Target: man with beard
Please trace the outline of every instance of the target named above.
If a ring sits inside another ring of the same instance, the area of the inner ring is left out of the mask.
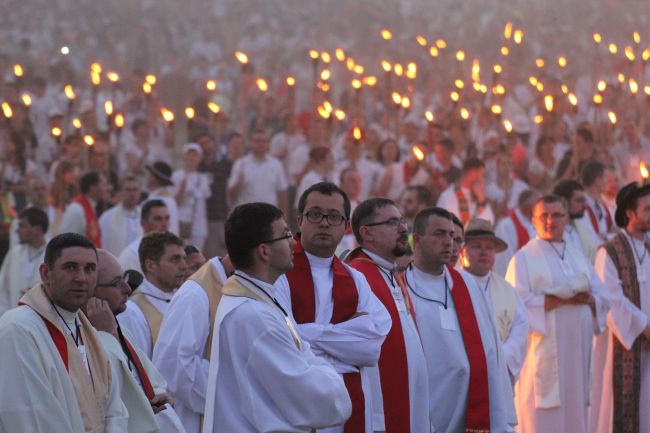
[[[373,400],[373,429],[377,431],[394,432],[421,432],[430,431],[430,422],[428,410],[428,393],[426,363],[422,346],[415,322],[411,301],[402,274],[395,271],[395,261],[409,251],[407,223],[392,200],[384,198],[371,198],[359,204],[352,215],[352,228],[360,247],[349,254],[348,261],[349,265],[364,274],[373,291],[391,315],[392,326],[382,347],[378,365],[370,369]]]
[[[91,323],[95,328],[113,366],[113,379],[117,382],[122,400],[127,406],[129,411],[128,432],[135,433],[159,431],[163,433],[185,432],[175,411],[171,406],[173,402],[171,396],[167,393],[165,381],[146,355],[132,344],[127,332],[122,330],[114,317],[125,310],[128,297],[131,293],[128,277],[115,257],[107,250],[98,250],[97,275],[97,284],[95,288],[95,299],[91,299],[84,309]]]
[[[416,217],[414,227],[414,261],[405,274],[405,280],[412,299],[427,365],[429,393],[429,407],[433,431],[460,433],[465,432],[486,432],[501,433],[510,432],[517,421],[513,405],[512,390],[508,376],[507,368],[491,313],[483,296],[470,286],[462,275],[450,266],[453,245],[454,230],[451,214],[443,208],[433,207],[421,211]]]
[[[591,357],[593,336],[604,331],[609,303],[603,283],[597,276],[592,265],[571,243],[564,240],[564,230],[568,219],[566,203],[560,196],[549,195],[539,199],[533,209],[533,223],[537,231],[537,237],[531,240],[515,254],[509,265],[506,280],[515,287],[527,309],[530,323],[529,348],[515,389],[517,413],[522,432],[586,433],[589,396],[591,387]]]
[[[563,198],[567,204],[569,217],[569,221],[565,227],[564,239],[570,243],[588,259],[590,263],[593,263],[600,240],[589,227],[589,222],[585,219],[586,200],[584,188],[580,183],[574,180],[566,180],[557,184],[552,193]]]
[[[172,296],[185,279],[186,273],[186,266],[184,246],[184,241],[174,234],[169,232],[149,234],[143,238],[139,247],[140,264],[145,278],[143,282],[131,296],[126,310],[118,316],[120,323],[129,330],[137,346],[151,359],[153,348],[157,340],[162,320],[171,300]]]
[[[391,318],[385,307],[372,292],[364,275],[341,262],[334,253],[349,224],[350,203],[344,191],[333,183],[323,182],[311,186],[302,195],[299,201],[297,221],[301,232],[293,249],[295,267],[275,284],[297,322],[299,336],[308,342],[315,353],[330,362],[345,381],[352,403],[352,414],[347,423],[321,432],[333,433],[362,432],[371,433],[373,429],[369,372],[367,368],[376,366],[379,359],[382,344],[391,327]]]
[[[405,219],[406,218],[409,225],[409,231],[412,229],[413,221],[419,211],[432,205],[433,200],[431,192],[427,187],[420,185],[407,186],[407,187],[404,191],[401,198],[401,212]]]
[[[648,253],[646,237],[650,229],[650,186],[631,183],[621,189],[617,195],[615,218],[616,225],[624,230],[599,249],[596,258],[596,271],[607,287],[611,298],[611,310],[608,319],[609,332],[595,342],[594,372],[599,372],[594,378],[594,391],[590,412],[590,432],[602,433],[621,432],[650,433],[650,417],[648,413],[650,406],[650,263],[647,257]]]

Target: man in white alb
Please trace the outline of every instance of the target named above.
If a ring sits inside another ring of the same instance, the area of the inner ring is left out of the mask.
[[[507,281],[514,286],[528,310],[530,329],[528,352],[515,390],[517,411],[521,432],[587,433],[587,413],[591,383],[590,370],[593,336],[604,332],[606,315],[609,307],[606,289],[589,261],[569,243],[563,239],[564,229],[568,219],[566,202],[560,196],[549,195],[539,199],[533,209],[533,222],[537,231],[537,237],[529,241],[511,260],[506,277]]]
[[[142,229],[142,234],[136,238],[124,248],[118,256],[118,260],[124,269],[132,269],[142,273],[138,251],[143,235],[148,235],[152,233],[169,231],[170,221],[169,211],[164,201],[156,199],[147,201],[142,205],[140,217],[140,225]]]
[[[140,222],[140,208],[138,205],[141,193],[138,180],[133,176],[126,176],[121,180],[120,187],[121,202],[107,210],[100,216],[99,220],[102,242],[102,248],[114,255],[119,255],[134,239],[141,238],[143,232]]]

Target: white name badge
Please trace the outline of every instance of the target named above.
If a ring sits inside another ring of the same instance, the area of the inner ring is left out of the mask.
[[[397,289],[399,290],[391,290],[398,312],[406,312],[407,310],[401,290]]]
[[[445,309],[445,307],[440,304],[439,308],[439,312],[441,324],[441,328],[446,330],[453,331],[457,331],[456,322],[456,318],[453,310],[449,308]]]

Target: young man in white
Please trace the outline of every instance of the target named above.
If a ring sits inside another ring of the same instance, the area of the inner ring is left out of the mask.
[[[138,179],[133,176],[126,176],[121,180],[120,187],[121,202],[104,212],[99,219],[99,224],[101,232],[102,244],[102,248],[114,255],[119,255],[134,239],[141,238],[143,232],[140,222],[140,208],[139,203],[141,192]]]

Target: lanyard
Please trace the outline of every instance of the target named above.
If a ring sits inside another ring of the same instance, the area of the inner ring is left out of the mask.
[[[232,274],[248,282],[264,293],[282,312],[285,317],[289,317],[286,311],[277,300],[277,299],[272,296],[264,289],[259,285],[250,279],[236,272]]]
[[[445,310],[448,309],[448,295],[449,289],[447,279],[445,275],[443,269],[443,276],[445,287],[445,298],[444,303],[438,300],[429,298],[419,294],[409,282],[408,279],[408,272],[404,272],[404,278],[407,286],[413,294],[422,299],[430,302],[434,302],[444,306]],[[413,282],[416,287],[417,283],[415,280],[415,273],[413,273],[414,279],[413,277]],[[413,270],[412,265],[409,265],[409,270]]]

